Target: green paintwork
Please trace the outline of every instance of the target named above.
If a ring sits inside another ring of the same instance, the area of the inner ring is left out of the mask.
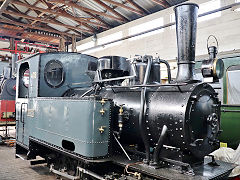
[[[221,142],[225,142],[227,143],[229,147],[235,148],[239,145],[240,141],[240,112],[222,112],[221,115],[221,128],[223,131],[220,136],[220,138],[219,138]],[[236,56],[238,57],[233,57],[225,58],[223,59],[224,63],[224,67],[223,86],[223,105],[228,105],[227,102],[227,81],[226,77],[227,69],[232,66],[236,65],[240,65],[240,57]],[[236,110],[240,111],[240,105],[235,105],[235,107],[223,107],[220,109],[231,110]]]
[[[229,110],[236,110],[240,111],[240,107],[239,106],[237,107],[221,107],[222,112],[221,113],[221,128],[223,131],[220,136],[220,141],[222,142],[226,142],[229,147],[236,148],[240,142],[240,112],[224,112],[224,110],[228,111]]]

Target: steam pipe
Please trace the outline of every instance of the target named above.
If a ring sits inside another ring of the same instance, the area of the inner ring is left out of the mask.
[[[164,63],[166,65],[168,74],[168,82],[170,85],[171,81],[171,71],[169,63],[165,60],[159,59],[159,63]]]
[[[146,162],[148,163],[150,160],[150,146],[149,141],[146,130],[145,119],[146,107],[145,109],[146,103],[146,87],[143,87],[141,91],[141,102],[140,107],[139,120],[139,124],[141,136],[142,140],[144,144],[146,157]],[[152,57],[146,57],[148,61],[148,62],[144,79],[143,84],[144,85],[146,85],[149,78],[152,64]]]
[[[195,72],[194,68],[195,66],[195,52],[196,38],[197,24],[198,10],[199,6],[196,4],[190,3],[186,3],[177,6],[173,9],[175,10],[176,26],[177,43],[178,51],[178,71],[176,79],[177,82],[188,82],[194,80]]]

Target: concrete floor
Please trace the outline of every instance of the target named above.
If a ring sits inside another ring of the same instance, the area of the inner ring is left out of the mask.
[[[20,159],[20,158],[15,159],[15,147],[8,147],[5,145],[0,145],[0,180],[55,180],[56,176],[50,173],[49,174],[49,169],[44,165],[37,165],[31,166],[29,161],[25,161]]]
[[[0,145],[0,180],[55,180],[56,178],[55,174],[49,173],[49,169],[46,166],[46,164],[41,165],[37,165],[31,166],[29,161],[22,160],[19,158],[15,159],[15,147],[9,147],[5,145]],[[10,127],[9,135],[12,137],[15,137],[15,127]],[[3,132],[1,130],[0,135],[3,135]]]

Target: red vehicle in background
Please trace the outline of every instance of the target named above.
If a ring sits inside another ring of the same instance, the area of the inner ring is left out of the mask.
[[[10,126],[14,126],[16,125],[15,116],[15,107],[16,87],[16,78],[12,76],[12,68],[9,66],[5,67],[4,68],[3,73],[1,77],[0,78],[0,131],[4,131],[0,134],[0,143],[4,142],[3,141],[3,140],[11,138],[10,136],[9,138],[8,127]]]

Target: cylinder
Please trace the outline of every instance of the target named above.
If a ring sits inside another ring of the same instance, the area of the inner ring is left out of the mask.
[[[186,3],[175,7],[174,10],[175,10],[176,28],[177,41],[178,53],[178,71],[176,79],[177,82],[187,82],[194,80],[195,52],[196,36],[197,26],[198,8],[199,8],[197,4],[190,3]]]

